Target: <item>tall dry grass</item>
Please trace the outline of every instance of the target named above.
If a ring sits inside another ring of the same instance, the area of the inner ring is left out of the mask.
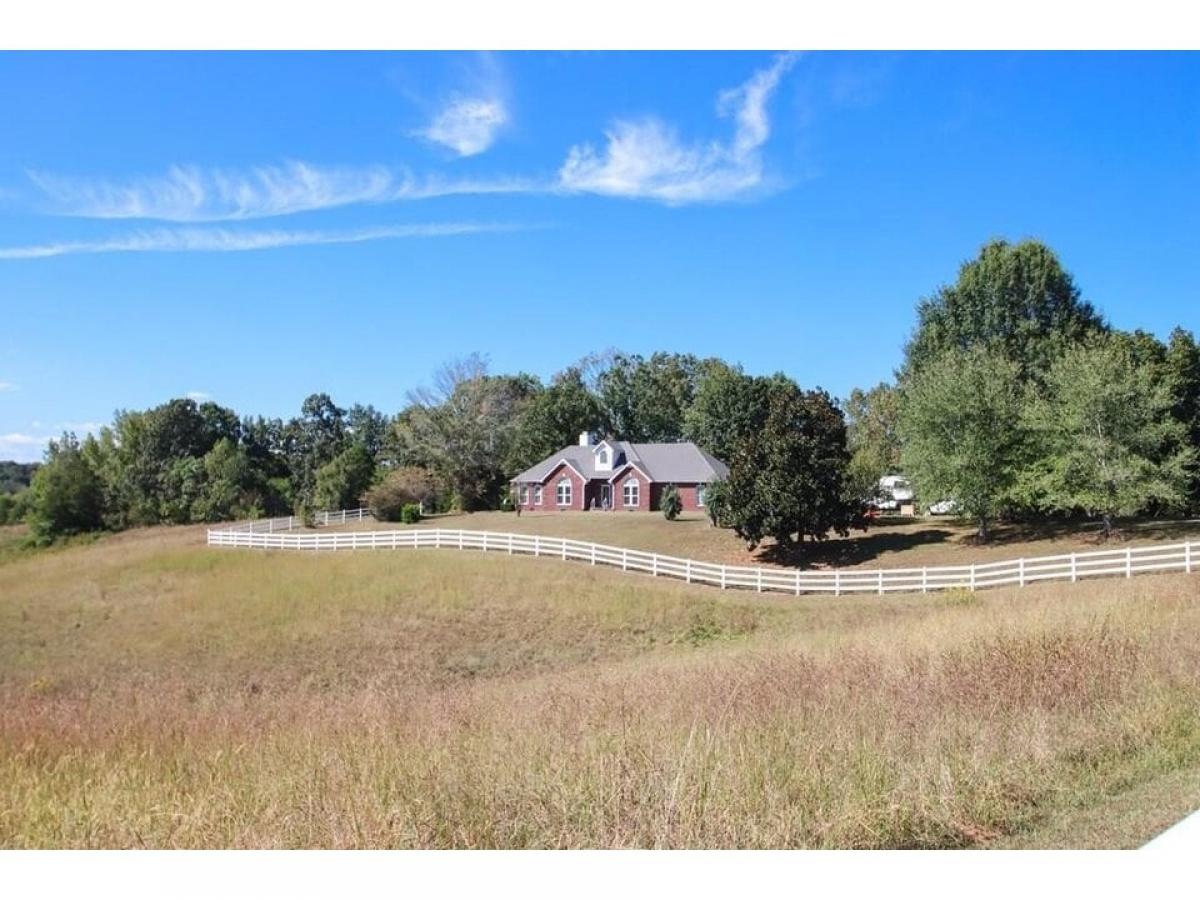
[[[729,595],[541,560],[437,552],[313,557],[208,551],[161,532],[62,552],[50,566],[29,558],[0,566],[0,845],[14,847],[967,847],[1030,831],[1062,809],[1093,807],[1117,792],[1200,762],[1200,579],[1179,575],[953,596],[790,599]]]

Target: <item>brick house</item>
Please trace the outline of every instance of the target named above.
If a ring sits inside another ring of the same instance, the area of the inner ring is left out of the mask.
[[[513,498],[524,511],[603,510],[649,511],[658,509],[662,491],[669,483],[676,486],[684,510],[702,510],[704,506],[704,487],[713,481],[727,477],[727,466],[691,442],[638,444],[614,440],[594,442],[591,434],[581,433],[578,445],[566,447],[512,479]]]

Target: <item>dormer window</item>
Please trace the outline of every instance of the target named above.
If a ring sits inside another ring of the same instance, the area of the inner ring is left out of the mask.
[[[596,471],[601,472],[607,472],[612,471],[616,454],[612,445],[606,441],[602,441],[594,450],[594,462]]]

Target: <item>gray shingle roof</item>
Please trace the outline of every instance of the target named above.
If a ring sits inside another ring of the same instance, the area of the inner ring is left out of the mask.
[[[559,464],[565,461],[573,466],[587,479],[609,479],[616,474],[628,463],[637,465],[653,482],[706,483],[728,476],[728,469],[726,465],[690,442],[636,444],[623,441],[606,441],[614,448],[616,459],[612,471],[598,472],[595,467],[595,446],[568,446],[513,478],[517,482],[543,482]]]

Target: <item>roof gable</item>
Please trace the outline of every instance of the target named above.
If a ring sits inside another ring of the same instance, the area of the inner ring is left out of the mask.
[[[629,442],[605,440],[594,446],[569,446],[516,476],[512,481],[530,483],[543,483],[560,464],[568,464],[585,480],[599,479],[610,481],[626,467],[633,464],[650,482],[707,483],[728,476],[728,468],[724,463],[699,448],[692,442],[633,444]],[[596,470],[596,449],[606,444],[614,454],[611,470]]]

